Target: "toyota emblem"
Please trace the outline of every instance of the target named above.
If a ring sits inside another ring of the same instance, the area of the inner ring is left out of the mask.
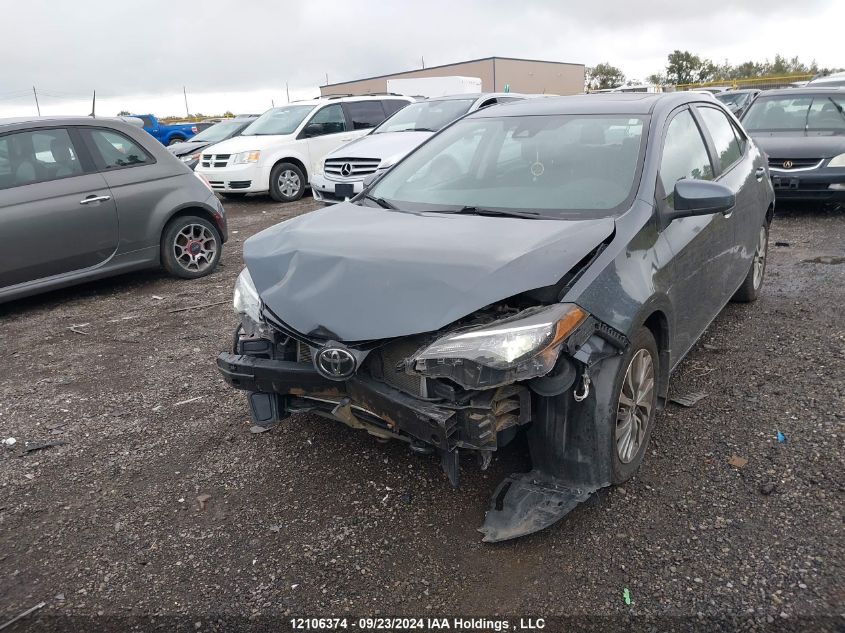
[[[327,347],[319,351],[316,358],[316,366],[320,374],[332,380],[345,380],[354,374],[357,366],[357,362],[354,356],[348,351],[342,348],[332,347]]]
[[[785,160],[783,163],[783,168],[787,169],[791,169],[793,166],[793,161],[789,160]]]
[[[340,171],[341,175],[345,176],[343,177],[348,177],[352,172],[352,168],[353,170],[351,163],[346,163],[342,164]]]

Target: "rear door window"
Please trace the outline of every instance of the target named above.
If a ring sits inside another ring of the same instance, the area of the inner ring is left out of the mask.
[[[80,175],[84,173],[77,149],[74,145],[66,129],[42,129],[35,131],[21,132],[0,137],[0,189],[56,180]]]
[[[83,132],[87,137],[94,153],[96,162],[101,170],[111,170],[145,165],[155,163],[154,159],[137,143],[125,135],[114,130],[109,130],[101,128],[85,128]]]
[[[373,128],[380,123],[386,118],[385,112],[380,101],[374,100],[370,101],[358,101],[345,103],[345,106],[354,130]]]
[[[708,107],[698,107],[697,111],[701,116],[713,142],[720,173],[728,169],[742,157],[742,147],[737,137],[733,126],[725,114],[716,108]]]
[[[395,99],[386,99],[381,102],[384,109],[386,117],[388,117],[410,104],[406,101]]]
[[[668,127],[664,144],[660,168],[660,180],[666,196],[667,203],[671,206],[675,183],[679,180],[687,178],[703,180],[713,180],[713,170],[703,137],[689,110],[683,110],[673,118]]]

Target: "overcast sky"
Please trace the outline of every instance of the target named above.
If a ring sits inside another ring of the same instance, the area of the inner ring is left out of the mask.
[[[98,113],[111,115],[122,109],[164,115],[185,113],[181,86],[186,85],[192,113],[259,112],[285,101],[285,81],[290,85],[291,99],[316,96],[327,75],[330,83],[421,67],[421,58],[430,66],[494,55],[594,64],[605,60],[621,68],[629,78],[642,78],[665,67],[666,55],[674,49],[686,49],[719,62],[771,59],[777,53],[826,66],[845,66],[845,0],[733,0],[729,1],[635,0],[573,1],[555,0],[378,0],[333,1],[329,0],[203,0],[191,3],[174,0],[0,0],[4,27],[0,43],[0,116],[35,115],[32,86],[37,86],[43,114],[88,114],[92,89],[98,92]]]

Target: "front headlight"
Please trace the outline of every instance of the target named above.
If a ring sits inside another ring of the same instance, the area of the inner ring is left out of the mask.
[[[828,165],[830,167],[845,167],[845,152],[831,159]]]
[[[257,150],[250,151],[242,152],[235,154],[234,160],[234,164],[258,163],[261,152]]]
[[[255,287],[248,269],[244,268],[238,277],[235,284],[233,298],[233,309],[240,319],[245,331],[248,335],[252,335],[261,327],[262,321],[260,313],[261,302],[257,291]]]
[[[445,335],[413,357],[413,369],[426,376],[448,378],[468,388],[488,388],[544,375],[550,372],[556,363],[562,344],[568,335],[587,318],[587,313],[576,305],[564,303],[548,307],[532,308],[488,325],[466,329]]]

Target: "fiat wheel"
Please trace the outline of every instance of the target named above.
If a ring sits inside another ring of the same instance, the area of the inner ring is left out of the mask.
[[[217,267],[222,251],[222,241],[219,232],[213,224],[206,219],[195,216],[183,216],[171,221],[166,228],[162,240],[162,263],[171,275],[186,278],[197,278],[207,275]]]

